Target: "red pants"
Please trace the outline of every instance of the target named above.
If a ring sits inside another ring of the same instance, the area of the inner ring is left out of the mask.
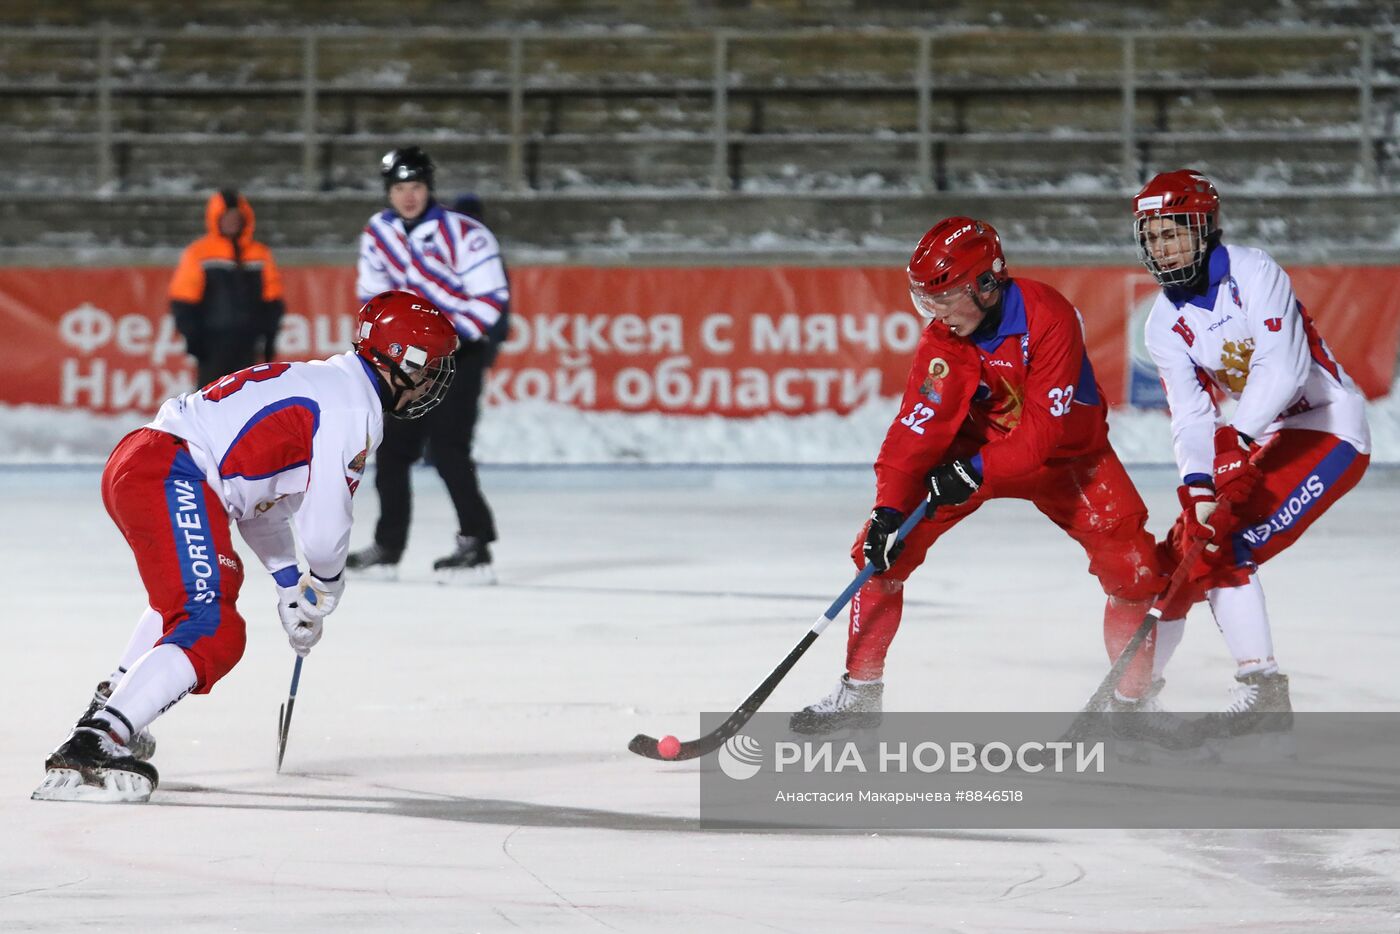
[[[156,644],[174,644],[184,649],[198,676],[195,693],[205,693],[239,661],[245,648],[245,622],[235,607],[243,579],[243,567],[233,547],[229,521],[222,505],[180,438],[144,427],[124,437],[109,458],[102,476],[103,503],[134,554],[150,606],[163,617],[163,635]]]
[[[871,579],[852,600],[846,669],[853,679],[872,680],[882,677],[885,657],[902,617],[903,583],[924,560],[929,549],[942,534],[978,509],[985,500],[996,498],[1026,499],[1082,546],[1089,560],[1089,572],[1097,578],[1109,599],[1105,614],[1105,642],[1112,659],[1117,655],[1163,585],[1154,539],[1146,530],[1147,508],[1114,451],[1106,445],[1101,451],[1070,460],[1054,460],[1030,474],[1008,482],[988,482],[964,505],[941,508],[906,537],[904,549],[888,571]],[[1139,654],[1125,682],[1137,685],[1150,676],[1151,644]],[[864,528],[851,551],[857,567],[863,567]]]
[[[1247,501],[1234,508],[1234,530],[1230,537],[1230,545],[1204,560],[1210,571],[1195,583],[1189,598],[1192,603],[1203,599],[1206,589],[1244,585],[1255,568],[1290,546],[1343,495],[1355,486],[1363,475],[1371,459],[1334,435],[1312,430],[1282,429],[1253,455],[1252,460],[1264,476]],[[1162,546],[1162,564],[1174,566],[1183,552],[1183,525],[1179,517]]]

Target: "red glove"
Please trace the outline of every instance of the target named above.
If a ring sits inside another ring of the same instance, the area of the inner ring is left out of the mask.
[[[1262,472],[1250,460],[1250,441],[1231,426],[1227,425],[1217,429],[1215,436],[1214,484],[1218,500],[1235,505],[1242,503],[1248,498],[1262,478]]]
[[[1207,543],[1188,571],[1188,580],[1199,580],[1211,571],[1223,545],[1227,543],[1234,525],[1229,503],[1218,501],[1209,486],[1178,486],[1178,497],[1183,509],[1180,519],[1186,539],[1203,540]]]

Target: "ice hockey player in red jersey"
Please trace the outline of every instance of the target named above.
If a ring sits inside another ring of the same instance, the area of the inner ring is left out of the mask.
[[[1370,440],[1363,397],[1325,345],[1292,288],[1288,275],[1262,250],[1221,243],[1219,194],[1208,178],[1190,169],[1156,175],[1134,198],[1135,232],[1140,259],[1162,287],[1146,323],[1146,344],[1167,391],[1176,457],[1183,482],[1178,491],[1183,510],[1167,541],[1173,563],[1188,538],[1208,539],[1205,556],[1193,569],[1194,585],[1177,606],[1165,608],[1159,634],[1179,629],[1191,602],[1206,598],[1237,664],[1234,698],[1226,710],[1203,719],[1197,727],[1205,737],[1280,731],[1292,726],[1288,678],[1279,671],[1257,566],[1290,545],[1362,476],[1369,462]],[[1221,522],[1216,512],[1220,502],[1229,503],[1230,522]],[[1226,417],[1216,402],[1234,399],[1234,410]]]
[[[880,722],[885,657],[902,619],[904,583],[942,534],[994,498],[1026,499],[1085,550],[1090,568],[1107,595],[1103,634],[1110,659],[1116,658],[1165,584],[1152,536],[1146,531],[1147,508],[1108,441],[1106,406],[1087,355],[1078,312],[1065,297],[1043,282],[1009,276],[999,237],[989,224],[963,216],[938,222],[918,243],[907,269],[914,307],[928,321],[918,346],[901,406],[875,461],[875,506],[851,553],[858,567],[868,561],[880,569],[851,602],[845,675],[831,695],[793,715],[790,725],[795,732],[817,733]],[[1120,682],[1112,710],[1156,712],[1161,671],[1173,646],[1148,643]],[[1179,748],[1194,743],[1182,720],[1166,715],[1131,719],[1156,734],[1142,738]],[[909,513],[927,498],[931,515],[898,544],[895,534]]]
[[[385,417],[418,418],[438,403],[451,380],[458,341],[453,325],[427,299],[394,290],[374,297],[360,309],[353,349],[320,362],[262,364],[227,375],[198,390],[166,401],[152,422],[124,437],[110,457],[102,475],[102,501],[133,553],[149,601],[114,673],[102,683],[69,737],[46,760],[46,776],[32,797],[42,800],[145,801],[158,783],[147,725],[189,693],[206,693],[239,662],[245,646],[245,623],[236,606],[245,571],[230,536],[233,521],[276,584],[277,612],[294,650],[303,657],[321,639],[323,620],[340,602],[352,520],[352,498],[363,477],[366,461],[381,440]],[[300,571],[295,550],[299,540],[307,567]]]

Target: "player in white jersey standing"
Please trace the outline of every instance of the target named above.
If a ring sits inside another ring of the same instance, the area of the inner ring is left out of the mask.
[[[1164,546],[1175,562],[1188,538],[1209,540],[1204,555],[1192,569],[1192,586],[1177,606],[1165,608],[1156,651],[1170,651],[1180,639],[1188,606],[1204,597],[1237,663],[1235,695],[1228,708],[1199,722],[1204,738],[1288,729],[1292,724],[1288,677],[1280,672],[1256,567],[1290,545],[1362,476],[1369,462],[1370,439],[1362,395],[1323,342],[1282,268],[1263,250],[1221,243],[1218,191],[1206,177],[1189,169],[1156,175],[1134,198],[1135,233],[1140,259],[1162,287],[1146,323],[1146,343],[1167,391],[1176,457],[1183,482],[1177,491],[1183,509]],[[1217,402],[1235,399],[1234,411],[1225,418]]]
[[[391,150],[382,160],[381,171],[389,207],[370,218],[361,235],[356,288],[362,300],[385,289],[401,289],[426,297],[446,314],[461,338],[456,379],[439,409],[419,422],[389,424],[376,458],[375,484],[381,510],[372,545],[350,555],[349,569],[393,578],[406,545],[411,517],[410,468],[426,449],[452,500],[459,528],[454,552],[436,561],[433,569],[444,579],[469,584],[495,584],[489,545],[497,539],[493,515],[481,492],[472,455],[472,439],[485,375],[508,328],[509,285],[496,237],[479,220],[443,207],[434,200],[435,165],[418,146]]]
[[[275,581],[279,616],[293,648],[303,657],[321,639],[323,620],[340,602],[352,520],[352,497],[383,434],[385,412],[402,420],[420,417],[439,403],[451,382],[458,337],[444,315],[423,298],[403,292],[386,292],[371,299],[360,309],[353,349],[320,362],[261,364],[220,378],[202,389],[167,401],[152,422],[124,437],[109,458],[102,477],[103,503],[133,552],[149,600],[116,670],[100,687],[69,737],[46,759],[46,777],[32,797],[42,800],[145,801],[159,781],[148,759],[154,748],[145,727],[189,693],[206,693],[242,658],[246,625],[235,606],[245,573],[231,538],[230,519]],[[297,540],[307,564],[304,572],[297,567]]]

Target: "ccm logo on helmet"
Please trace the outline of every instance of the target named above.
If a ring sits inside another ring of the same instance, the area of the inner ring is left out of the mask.
[[[966,233],[972,231],[975,225],[969,224],[954,232],[943,241],[945,246],[949,245],[955,240]]]

